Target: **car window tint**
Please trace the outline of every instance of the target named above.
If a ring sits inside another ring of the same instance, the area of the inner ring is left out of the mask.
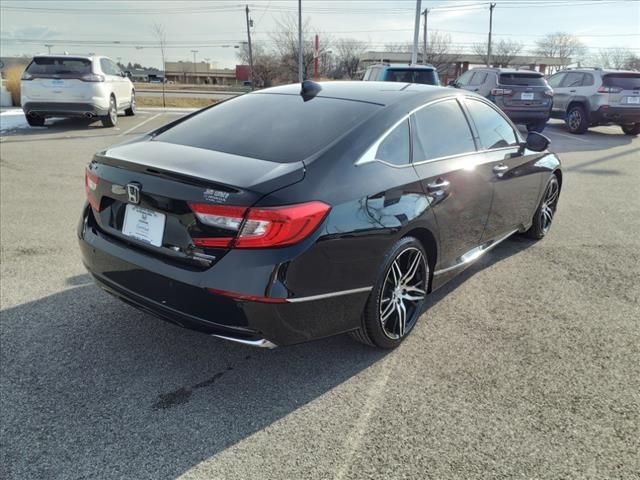
[[[407,165],[410,161],[409,136],[409,130],[408,121],[404,121],[388,134],[379,146],[377,150],[375,158],[395,165]]]
[[[490,106],[480,101],[468,98],[466,102],[468,110],[475,125],[481,142],[484,148],[489,149],[506,147],[518,144],[518,139],[511,125],[505,120],[503,116]]]
[[[552,87],[559,87],[566,74],[567,73],[558,73],[548,78],[548,84]]]
[[[32,75],[74,75],[91,73],[91,62],[87,59],[63,57],[35,57],[25,71]]]
[[[456,81],[457,85],[463,86],[467,85],[474,73],[473,71],[467,71],[459,77]]]
[[[370,78],[372,73],[372,69],[367,69],[367,70],[364,75],[363,80],[364,81],[368,81]]]
[[[594,85],[594,76],[591,74],[585,73],[584,76],[582,86],[590,86]]]
[[[106,74],[109,75],[113,75],[114,73],[110,64],[108,60],[104,58],[103,57],[100,61],[101,70]]]
[[[487,77],[487,73],[485,72],[475,72],[469,83],[470,86],[478,86],[483,84]]]
[[[620,88],[624,90],[633,90],[640,89],[640,73],[617,73],[615,74],[608,74],[603,77],[603,85],[607,87],[615,87]]]
[[[562,83],[562,87],[578,87],[582,85],[584,74],[579,72],[568,72]]]
[[[472,152],[476,150],[472,134],[466,118],[457,101],[453,100],[448,100],[430,105],[416,112],[412,118],[413,132],[413,158],[416,162],[465,153]]]
[[[111,69],[113,73],[111,74],[115,75],[119,75],[121,74],[121,70],[119,66],[114,62],[110,60],[109,59],[109,64]]]
[[[506,74],[504,73],[499,75],[499,82],[501,85],[518,86],[544,86],[546,82],[544,78],[541,74],[533,73],[510,73]]]
[[[156,140],[282,163],[300,161],[316,153],[368,118],[382,107],[370,103],[328,98],[319,96],[306,102],[299,95],[254,93],[236,97],[205,110],[156,136]]]

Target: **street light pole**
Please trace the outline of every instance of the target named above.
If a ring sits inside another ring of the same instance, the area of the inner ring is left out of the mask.
[[[414,30],[413,49],[412,48],[411,64],[417,64],[417,56],[419,36],[419,32],[421,12],[421,0],[416,0],[416,9]]]
[[[194,80],[194,84],[197,83],[196,76],[196,53],[198,53],[198,50],[191,50],[191,51],[193,54],[193,62]]]
[[[427,21],[429,9],[425,9],[423,13],[424,17],[423,44],[423,50],[422,63],[424,64],[426,63],[427,49]]]
[[[497,3],[490,3],[490,21],[488,39],[487,63],[487,67],[491,67],[492,45],[492,19],[493,9],[495,8],[496,4]]]
[[[299,82],[302,83],[304,79],[303,62],[303,53],[302,30],[302,21],[301,4],[301,0],[298,0],[298,46],[299,50],[298,55],[298,72]]]
[[[51,49],[53,46],[53,44],[46,44],[44,45],[48,50],[48,54],[51,54]]]
[[[250,80],[251,84],[250,89],[253,90],[254,88],[254,69],[253,64],[252,47],[250,29],[251,23],[249,16],[249,8],[247,4],[245,9],[246,15],[246,21],[248,41],[248,48],[250,68]]]

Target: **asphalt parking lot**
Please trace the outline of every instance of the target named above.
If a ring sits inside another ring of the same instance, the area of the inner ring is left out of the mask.
[[[0,145],[1,265],[0,435],[2,479],[102,478],[332,479],[640,478],[640,139],[622,135],[619,127],[599,127],[582,136],[570,135],[556,120],[545,131],[564,163],[564,184],[556,220],[549,236],[537,244],[516,236],[495,249],[430,299],[430,307],[406,342],[394,352],[384,353],[360,345],[343,336],[289,348],[259,351],[177,328],[123,304],[95,287],[80,263],[74,229],[84,200],[84,167],[95,151],[148,131],[185,113],[148,110],[132,118],[120,116],[118,129],[104,129],[101,124],[62,120],[45,129],[9,129],[2,133]]]

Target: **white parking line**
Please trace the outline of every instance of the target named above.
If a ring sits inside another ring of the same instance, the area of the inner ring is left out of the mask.
[[[162,115],[162,113],[159,113],[149,118],[140,123],[124,132],[117,136],[120,136],[118,137],[124,136],[140,127],[149,122]]]
[[[574,140],[586,143],[593,143],[588,140],[583,139],[576,136],[569,135],[557,132],[553,130],[548,130],[544,133],[547,133],[560,136]]]

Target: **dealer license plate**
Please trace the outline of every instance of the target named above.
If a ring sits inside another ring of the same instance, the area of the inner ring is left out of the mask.
[[[522,92],[521,95],[521,100],[533,100],[534,98],[534,93],[532,92]]]
[[[626,102],[629,104],[640,104],[640,97],[626,97]]]
[[[135,205],[131,204],[126,205],[124,222],[122,231],[124,235],[128,236],[149,244],[160,247],[162,243],[166,218],[164,214]]]

